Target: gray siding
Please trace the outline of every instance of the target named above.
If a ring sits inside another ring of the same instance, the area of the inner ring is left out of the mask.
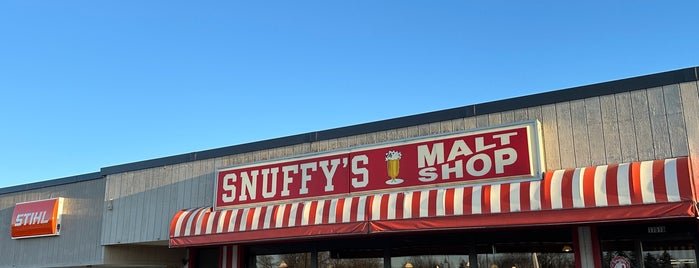
[[[102,231],[102,244],[109,245],[129,243],[154,242],[167,244],[169,221],[178,209],[212,205],[216,169],[234,165],[324,151],[434,134],[470,129],[526,120],[537,119],[542,123],[544,151],[547,170],[687,156],[690,146],[699,147],[699,126],[696,119],[699,114],[699,103],[696,82],[690,82],[608,95],[476,116],[370,133],[239,154],[137,171],[108,175],[105,202],[113,199],[114,209],[105,213]],[[686,121],[691,119],[692,130],[688,133],[685,127]],[[687,136],[695,142],[688,145]]]
[[[101,264],[103,259],[103,249],[100,245],[100,240],[102,221],[102,201],[104,194],[105,180],[99,179],[70,184],[51,187],[16,193],[0,195],[0,235],[0,263],[0,267],[45,267],[68,266],[81,266]],[[61,232],[60,236],[32,238],[12,240],[10,236],[10,224],[13,212],[16,203],[48,199],[62,196],[64,200]]]

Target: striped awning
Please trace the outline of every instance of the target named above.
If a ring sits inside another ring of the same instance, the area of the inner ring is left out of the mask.
[[[170,245],[174,247],[325,236],[354,235],[373,233],[514,226],[522,226],[611,221],[637,220],[655,218],[692,217],[696,216],[688,158],[669,159],[550,171],[546,172],[541,181],[526,181],[481,185],[470,185],[318,200],[216,211],[209,207],[181,210],[173,218],[170,228]]]

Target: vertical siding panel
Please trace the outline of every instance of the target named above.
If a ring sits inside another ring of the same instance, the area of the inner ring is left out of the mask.
[[[653,160],[654,156],[654,151],[649,112],[648,101],[645,89],[631,92],[631,100],[633,115],[633,122],[634,122],[637,141],[636,142],[638,153],[639,161],[649,160]]]
[[[495,113],[491,114],[488,114],[488,126],[492,126],[501,124],[502,122],[502,114],[500,113]]]
[[[566,102],[554,104],[556,108],[557,128],[561,168],[571,168],[575,167],[574,137],[572,132],[570,103]]]
[[[464,118],[464,129],[467,130],[473,129],[477,127],[477,118],[475,117],[466,117],[468,118]]]
[[[544,147],[547,169],[552,170],[561,168],[561,164],[558,139],[559,138],[556,115],[556,105],[546,105],[541,107],[542,128],[544,143]]]
[[[528,115],[527,109],[518,109],[513,111],[513,122],[517,122],[526,120],[531,119]]]
[[[683,105],[682,106],[686,128],[690,160],[693,167],[692,172],[694,178],[699,178],[699,166],[699,91],[697,82],[680,83],[680,92]]]
[[[465,129],[465,125],[464,120],[463,118],[460,118],[452,120],[453,130],[456,131],[461,131]]]
[[[682,100],[680,94],[680,88],[678,84],[672,84],[674,85],[663,86],[663,93],[667,117],[671,152],[672,157],[688,156],[687,129],[686,131],[682,108]]]
[[[122,243],[122,229],[125,223],[124,215],[124,211],[126,208],[125,197],[127,193],[128,182],[126,180],[126,176],[128,176],[128,173],[123,173],[119,174],[115,174],[115,183],[120,184],[120,191],[117,197],[113,202],[113,214],[116,224],[112,225],[113,238],[111,242],[116,243]]]
[[[170,218],[180,209],[186,209],[183,207],[178,207],[178,184],[175,177],[175,169],[171,166],[167,166],[162,168],[160,180],[162,180],[165,186],[163,188],[164,192],[161,196],[165,197],[167,201],[167,205],[163,206],[164,210],[159,218],[162,221],[169,222]],[[161,239],[164,240],[168,238],[168,229],[161,229],[159,233],[160,233]],[[161,218],[165,216],[165,219]]]
[[[146,170],[145,169],[141,179],[145,181],[145,185],[144,198],[143,205],[147,207],[145,211],[146,216],[143,222],[143,225],[139,227],[142,229],[141,237],[142,241],[156,240],[155,229],[155,219],[157,215],[156,209],[164,204],[164,203],[158,201],[156,194],[157,194],[157,190],[156,183],[157,183],[153,177],[153,174],[155,169],[151,168],[151,169]]]
[[[430,133],[430,125],[428,124],[421,124],[423,125],[418,125],[418,131],[420,136],[429,135]]]
[[[448,121],[444,121],[440,122],[440,129],[439,133],[444,133],[453,132],[454,130],[454,126],[452,121],[450,120],[446,120]]]
[[[587,114],[584,100],[576,100],[570,102],[571,130],[572,128],[575,167],[579,167],[590,166],[590,143],[588,135]]]
[[[584,101],[585,105],[586,118],[590,152],[590,161],[589,165],[599,165],[606,164],[605,148],[603,132],[601,111],[600,106],[600,99],[596,97],[587,99]]]
[[[638,155],[636,143],[636,131],[627,131],[630,130],[634,130],[635,128],[633,120],[632,107],[630,95],[629,93],[620,93],[615,95],[616,100],[618,127],[620,140],[621,154],[622,158],[620,162],[624,163],[629,162],[638,161]]]
[[[501,113],[501,123],[509,123],[514,122],[514,119],[515,115],[513,110],[509,110],[511,111],[506,111]]]
[[[619,124],[617,116],[616,99],[614,95],[600,96],[600,102],[602,126],[602,132],[604,144],[606,160],[606,163],[621,163],[623,160],[621,151],[621,147],[619,129]]]
[[[665,159],[671,157],[670,138],[664,99],[665,100],[662,87],[647,89],[650,126],[653,141],[654,155],[653,159]]]
[[[488,115],[480,115],[476,116],[476,127],[478,128],[485,127],[489,126],[489,122]]]

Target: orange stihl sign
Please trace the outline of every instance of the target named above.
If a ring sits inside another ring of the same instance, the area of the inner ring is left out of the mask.
[[[13,214],[12,219],[11,235],[13,239],[36,237],[45,236],[59,235],[60,231],[60,225],[63,198],[55,198],[52,199],[20,203],[16,204]]]

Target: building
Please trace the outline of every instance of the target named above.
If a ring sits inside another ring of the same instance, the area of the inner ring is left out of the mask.
[[[0,189],[0,249],[0,267],[334,267],[523,267],[697,267],[698,194],[699,128],[699,67],[695,67],[339,128],[102,168],[99,172]]]

